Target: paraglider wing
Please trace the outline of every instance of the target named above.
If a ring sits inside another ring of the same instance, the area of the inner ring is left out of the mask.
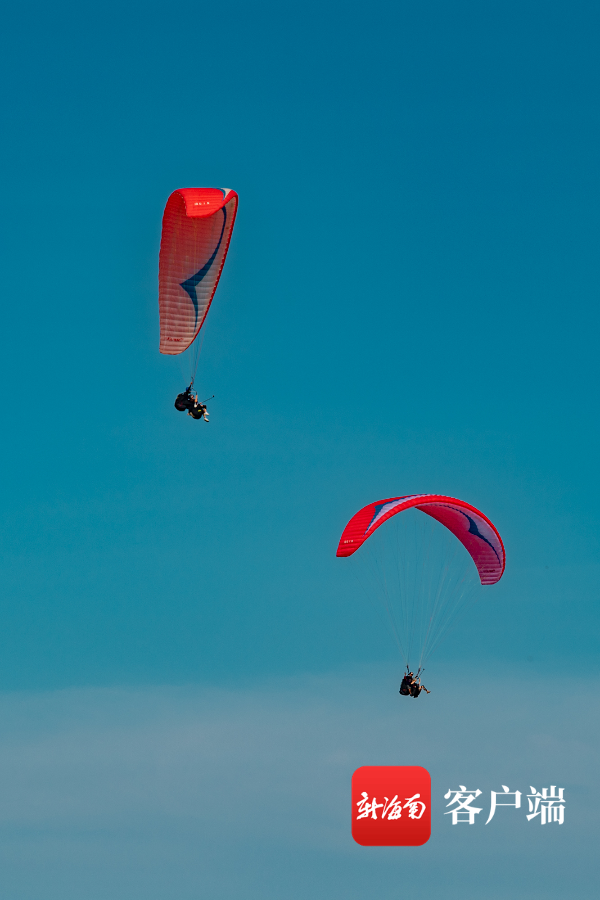
[[[481,583],[485,585],[493,584],[499,581],[505,569],[505,551],[500,535],[490,520],[476,508],[463,501],[441,495],[429,494],[420,494],[382,500],[364,507],[352,518],[345,528],[339,543],[336,555],[340,557],[350,556],[373,534],[376,529],[391,517],[409,508],[416,508],[437,520],[453,533],[469,552],[477,568]]]
[[[217,287],[229,245],[238,205],[238,195],[232,190],[209,188],[189,188],[173,191],[167,202],[163,218],[159,265],[160,353],[176,355],[185,351],[196,338],[204,322]]]

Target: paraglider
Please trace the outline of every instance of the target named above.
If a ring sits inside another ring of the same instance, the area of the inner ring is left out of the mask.
[[[187,188],[173,191],[164,210],[159,260],[160,353],[168,355],[181,355],[196,342],[190,368],[190,385],[176,398],[175,407],[180,411],[187,411],[191,418],[209,420],[205,403],[200,403],[193,388],[199,356],[198,336],[204,324],[218,284],[228,250],[238,205],[238,194],[230,189],[200,188]]]
[[[429,692],[421,683],[424,664],[432,650],[448,632],[479,587],[493,585],[499,581],[505,569],[505,550],[499,533],[491,521],[480,511],[464,501],[438,494],[417,494],[385,499],[368,505],[355,514],[344,529],[336,553],[337,557],[351,557],[365,544],[361,555],[370,571],[362,571],[360,566],[355,573],[369,596],[374,594],[383,601],[383,609],[407,668],[400,689],[400,695],[416,697],[423,691]],[[410,667],[411,654],[418,664],[414,669]]]
[[[420,683],[420,675],[419,673],[415,676],[413,672],[409,671],[407,665],[407,674],[403,676],[402,682],[399,691],[400,694],[406,696],[411,696],[416,699],[423,690],[427,693],[431,693]]]
[[[203,418],[207,423],[209,420],[206,403],[199,401],[197,393],[190,384],[185,391],[177,395],[174,405],[178,411],[187,411],[188,415],[196,419]]]

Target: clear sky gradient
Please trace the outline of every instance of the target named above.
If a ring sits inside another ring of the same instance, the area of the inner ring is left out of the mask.
[[[399,898],[405,864],[423,900],[442,896],[446,847],[440,837],[435,866],[417,867],[415,851],[376,855],[351,844],[348,781],[357,764],[429,764],[436,784],[480,777],[490,790],[509,775],[526,790],[538,772],[580,793],[562,865],[549,844],[530,853],[542,881],[514,880],[488,897],[565,898],[577,872],[578,898],[592,899],[595,874],[586,842],[599,785],[589,718],[598,707],[599,450],[598,395],[599,195],[599,9],[590,2],[262,3],[59,3],[8,7],[1,41],[4,140],[0,146],[4,349],[0,361],[4,423],[0,557],[0,683],[7,712],[1,738],[12,794],[1,815],[8,900],[119,900],[171,898],[355,898],[370,896],[371,872],[382,898]],[[399,703],[396,648],[334,553],[342,528],[357,508],[380,497],[431,491],[458,496],[486,512],[507,545],[507,572],[429,664],[424,731]],[[226,268],[208,317],[198,387],[211,400],[209,426],[174,412],[172,400],[185,383],[176,361],[158,355],[157,265],[162,211],[170,191],[185,186],[231,186],[241,200]],[[305,796],[269,806],[277,829],[239,825],[229,783],[229,818],[209,836],[196,822],[204,780],[214,793],[231,777],[249,810],[253,772],[264,773],[261,747],[242,752],[247,711],[260,707],[264,746],[274,748],[272,794],[289,796],[297,757],[276,713],[290,703],[319,731],[321,708],[331,708],[322,753],[305,747],[321,774],[329,753],[339,762],[338,781],[319,776],[319,797]],[[120,788],[171,726],[173,703],[182,713],[172,735],[199,734],[197,802],[190,801],[168,765],[147,776],[164,799],[141,807]],[[43,814],[26,816],[47,782],[30,760],[46,758],[48,727],[80,762],[81,783],[62,764],[49,767]],[[87,747],[110,769],[102,796],[120,798],[110,813],[81,818],[75,807],[98,780]],[[456,865],[447,897],[478,898],[496,868],[478,859],[476,878],[461,886]],[[127,739],[124,754],[113,752],[114,730],[140,702],[143,740]],[[568,743],[536,743],[533,722],[543,714]],[[98,833],[118,847],[123,827],[137,848],[117,865]],[[462,670],[485,684],[468,704],[454,679]],[[573,711],[564,672],[575,671],[583,698]],[[233,745],[230,775],[216,765],[228,734]],[[466,871],[480,852],[466,839],[457,859]],[[358,740],[365,714],[371,718],[372,743]],[[510,856],[514,835],[505,830],[497,850]],[[218,740],[210,710],[224,704]],[[96,879],[103,859],[112,861],[107,882]],[[466,771],[456,762],[466,741],[470,748]],[[313,827],[324,839],[316,848],[306,837]],[[296,875],[313,866],[312,882]]]

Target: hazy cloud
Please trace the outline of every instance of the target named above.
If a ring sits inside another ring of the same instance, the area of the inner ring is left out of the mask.
[[[94,689],[35,694],[4,694],[0,699],[2,730],[0,742],[0,879],[5,897],[67,900],[183,898],[362,897],[375,885],[377,896],[397,897],[399,884],[458,898],[467,883],[473,891],[482,878],[488,882],[485,897],[561,898],[577,887],[577,897],[593,897],[593,846],[597,803],[598,685],[527,680],[471,677],[471,689],[453,679],[432,684],[433,693],[415,702],[398,697],[395,671],[372,669],[261,685],[240,691],[200,688]],[[424,848],[372,850],[356,846],[351,839],[349,785],[353,770],[363,764],[424,764],[431,772],[433,780],[433,835]],[[443,792],[461,782],[483,790],[484,807],[489,804],[489,791],[505,783],[524,792],[554,783],[565,787],[568,800],[565,826],[544,827],[526,821],[524,811],[499,810],[493,823],[453,828],[444,816]]]

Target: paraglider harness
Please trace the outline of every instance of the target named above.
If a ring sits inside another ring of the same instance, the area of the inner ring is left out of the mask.
[[[429,691],[421,684],[420,679],[422,671],[420,667],[415,676],[410,670],[407,664],[406,668],[407,672],[403,677],[399,693],[404,696],[412,696],[414,699],[418,697],[422,690],[425,690],[427,694]]]
[[[187,411],[191,417],[198,420],[203,418],[207,422],[209,422],[206,401],[199,402],[197,393],[193,388],[193,380],[183,393],[178,394],[174,404],[178,411]]]

